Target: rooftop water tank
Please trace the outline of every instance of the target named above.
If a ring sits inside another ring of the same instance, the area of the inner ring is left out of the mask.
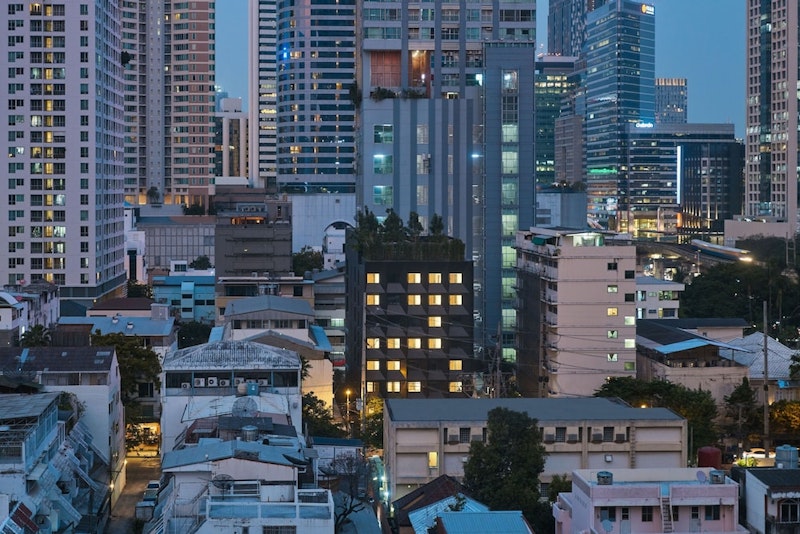
[[[775,467],[786,469],[798,469],[798,448],[786,444],[776,447],[775,458]]]

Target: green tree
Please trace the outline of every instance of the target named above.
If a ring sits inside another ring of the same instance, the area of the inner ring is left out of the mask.
[[[433,214],[430,221],[429,230],[430,235],[435,236],[440,236],[444,235],[444,225],[443,218],[437,214]]]
[[[756,392],[751,386],[747,377],[744,377],[741,384],[728,395],[724,397],[726,422],[725,427],[726,433],[736,437],[738,441],[744,443],[749,436],[759,434],[763,426],[763,417],[761,408],[757,403]]]
[[[149,285],[139,283],[134,280],[127,280],[127,296],[130,298],[153,298],[152,289]]]
[[[548,513],[549,505],[541,501],[539,490],[539,476],[544,469],[546,453],[541,441],[541,434],[538,428],[538,421],[521,412],[517,412],[504,408],[495,408],[488,413],[488,439],[486,443],[475,441],[471,443],[468,460],[464,465],[464,483],[473,497],[494,510],[520,510],[536,532],[552,531],[552,516]]]
[[[361,438],[367,447],[374,449],[383,449],[383,399],[376,397],[369,397],[365,406],[366,412],[364,416],[364,430]]]
[[[559,493],[564,493],[571,492],[572,488],[572,484],[567,474],[560,475],[556,474],[553,477],[550,483],[547,487],[547,495],[549,503],[554,503],[557,499]]]
[[[98,330],[91,337],[91,346],[111,346],[115,347],[119,367],[121,386],[122,401],[128,415],[129,408],[137,405],[138,383],[153,383],[156,390],[160,385],[159,375],[161,371],[158,355],[152,350],[144,346],[143,340],[137,336],[126,336],[122,333],[102,334]],[[132,413],[136,411],[132,409]]]
[[[773,403],[770,407],[770,430],[775,435],[783,435],[796,437],[800,432],[800,401],[795,401],[781,400]]]
[[[179,325],[177,336],[178,346],[179,349],[202,344],[208,342],[212,327],[206,324],[194,321],[190,321]]]
[[[201,255],[191,262],[187,267],[198,270],[204,270],[212,268],[213,266],[209,257],[205,255]]]
[[[20,345],[23,347],[32,347],[49,346],[51,343],[51,335],[49,331],[45,326],[37,324],[24,332],[20,339]]]
[[[302,276],[306,272],[313,272],[314,269],[321,270],[324,266],[323,252],[315,250],[310,246],[306,245],[298,252],[292,255],[292,269],[297,276]]]
[[[646,381],[630,377],[611,377],[594,395],[600,397],[617,397],[633,406],[657,406],[669,408],[683,417],[687,419],[692,439],[692,449],[689,456],[694,458],[697,448],[716,443],[718,437],[714,422],[717,415],[716,405],[710,392],[702,390],[693,390],[681,385],[662,380]]]
[[[381,226],[382,236],[383,242],[388,243],[397,243],[405,241],[407,236],[403,221],[392,208],[386,210],[387,215]]]
[[[334,422],[333,415],[330,407],[313,393],[309,392],[304,395],[302,400],[303,422],[307,429],[308,434],[312,436],[325,437],[343,437],[347,434],[343,429]]]
[[[791,356],[789,371],[791,380],[796,380],[800,379],[800,353],[796,353]]]
[[[424,232],[424,228],[419,219],[418,213],[414,211],[410,211],[409,217],[407,225],[408,233],[409,237],[414,240],[418,239],[420,235]]]

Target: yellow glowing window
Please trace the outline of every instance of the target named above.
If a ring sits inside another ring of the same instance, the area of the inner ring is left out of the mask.
[[[387,392],[394,393],[399,393],[400,391],[400,382],[398,381],[389,381],[391,382],[387,382]]]
[[[450,360],[449,363],[449,370],[454,371],[461,371],[462,369],[462,360]]]
[[[387,348],[392,349],[399,349],[400,347],[400,339],[398,338],[388,338],[387,341]]]
[[[607,308],[607,316],[612,317],[614,317],[618,315],[618,308],[614,307],[611,307]]]
[[[454,284],[458,284],[462,283],[463,277],[462,273],[449,273],[449,283]]]
[[[462,295],[449,295],[449,304],[452,305],[462,305],[463,300],[462,299]]]
[[[421,347],[421,339],[419,338],[409,338],[408,341],[408,348],[411,349],[420,349]]]
[[[429,273],[428,276],[428,282],[431,283],[442,283],[442,274],[440,273]]]
[[[399,371],[400,369],[400,361],[398,360],[391,360],[387,361],[387,370],[392,371]]]
[[[367,283],[370,284],[379,284],[380,282],[380,273],[367,273]]]
[[[434,451],[430,451],[432,452],[428,452],[428,467],[431,468],[438,468],[438,452]]]
[[[408,392],[411,393],[417,393],[421,392],[421,382],[417,381],[413,381],[408,383]]]
[[[441,327],[442,323],[442,319],[441,316],[429,316],[428,319],[428,326],[431,327]]]
[[[366,347],[369,349],[379,349],[380,347],[380,338],[367,338],[366,341]]]
[[[421,273],[408,273],[407,278],[407,282],[410,284],[417,284],[421,283]]]
[[[366,297],[366,304],[375,306],[380,304],[380,295],[376,294],[368,294]]]
[[[417,294],[411,294],[407,296],[408,305],[412,306],[416,306],[421,305],[421,295]]]
[[[376,383],[372,381],[368,381],[370,382],[366,382],[366,391],[369,393],[374,393],[376,390]]]
[[[367,370],[376,371],[380,370],[380,362],[377,360],[368,360],[367,363]]]
[[[454,382],[449,382],[449,392],[453,393],[456,392],[462,392],[462,382],[460,381],[452,381]]]
[[[431,349],[441,349],[442,345],[442,340],[439,338],[429,338],[428,341],[428,348]]]
[[[442,301],[442,296],[438,294],[429,294],[428,297],[428,304],[437,306],[441,305]]]

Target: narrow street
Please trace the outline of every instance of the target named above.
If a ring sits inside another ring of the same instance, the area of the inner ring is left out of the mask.
[[[136,504],[141,500],[148,481],[159,479],[161,475],[160,470],[160,458],[156,456],[134,456],[127,457],[127,483],[121,496],[112,510],[106,530],[107,534],[134,534]]]

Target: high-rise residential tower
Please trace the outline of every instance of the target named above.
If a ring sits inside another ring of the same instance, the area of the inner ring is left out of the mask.
[[[277,166],[276,162],[277,146],[276,136],[277,130],[277,64],[276,45],[277,23],[277,5],[275,0],[249,0],[249,55],[250,59],[249,86],[250,119],[249,124],[249,137],[251,146],[249,152],[249,164],[252,185],[273,192],[277,191]]]
[[[600,6],[608,0],[549,0],[548,23],[548,30],[547,34],[549,54],[565,56],[579,56],[582,52],[586,36],[586,17],[587,13]]]
[[[655,88],[655,117],[656,123],[662,124],[675,123],[687,123],[688,117],[688,90],[686,78],[657,78]]]
[[[121,46],[123,50],[125,110],[125,199],[132,204],[207,206],[215,167],[214,157],[215,64],[214,1],[172,2],[129,0],[120,3],[123,16]]]
[[[123,103],[121,28],[122,13],[115,2],[66,2],[56,3],[10,3],[2,8],[7,21],[7,37],[0,40],[0,98],[4,102],[2,122],[7,133],[6,175],[0,182],[0,206],[7,222],[0,236],[0,248],[5,259],[0,264],[0,279],[5,284],[22,284],[41,278],[60,286],[61,300],[76,300],[88,305],[120,290],[125,284],[123,218]]]
[[[587,188],[590,217],[600,224],[624,232],[634,229],[627,217],[629,200],[627,194],[627,168],[623,159],[623,139],[628,124],[654,123],[655,53],[655,11],[652,5],[626,0],[612,0],[588,13],[585,48],[586,70],[586,118],[585,122],[586,142]]]

